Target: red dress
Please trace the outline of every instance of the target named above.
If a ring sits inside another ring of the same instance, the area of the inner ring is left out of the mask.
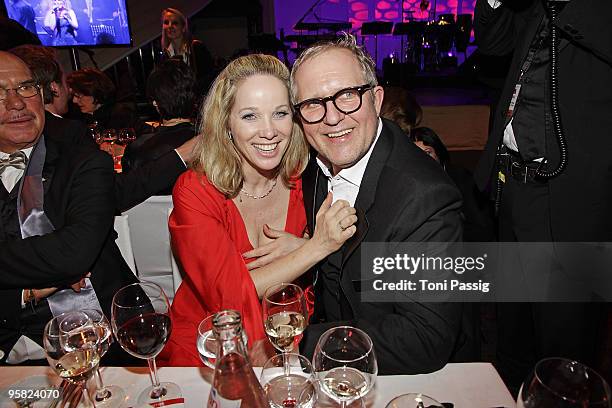
[[[178,179],[173,190],[174,207],[169,222],[173,252],[186,273],[171,306],[172,333],[169,341],[160,357],[160,363],[176,366],[195,366],[202,365],[196,348],[197,326],[202,319],[221,310],[232,309],[240,311],[250,343],[265,337],[261,306],[254,284],[241,254],[252,249],[243,220],[236,205],[216,189],[205,176],[189,170]],[[301,237],[306,229],[306,220],[302,192],[301,179],[297,179],[295,188],[291,190],[285,227],[285,231]]]

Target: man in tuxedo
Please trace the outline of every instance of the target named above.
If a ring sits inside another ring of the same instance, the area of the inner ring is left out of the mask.
[[[292,98],[309,142],[316,151],[303,177],[304,198],[310,230],[314,230],[315,214],[329,191],[333,193],[334,200],[345,199],[358,210],[357,232],[342,248],[319,265],[315,282],[315,312],[302,342],[303,352],[311,355],[318,338],[327,328],[347,324],[361,328],[372,338],[381,374],[413,374],[435,371],[450,361],[476,358],[469,349],[474,345],[469,321],[460,303],[421,303],[413,301],[380,303],[360,301],[360,292],[367,284],[361,281],[360,251],[362,242],[457,242],[462,234],[460,214],[461,201],[459,192],[440,167],[416,146],[395,124],[379,117],[384,91],[377,83],[374,62],[356,43],[354,37],[348,35],[336,42],[313,46],[305,51],[296,62],[291,73]]]
[[[71,139],[73,143],[83,143],[96,146],[83,123],[76,121],[60,119],[68,110],[70,95],[65,76],[52,48],[34,45],[21,45],[9,51],[24,61],[29,68],[34,78],[43,89],[46,117],[46,121],[61,134]],[[191,159],[192,147],[196,140],[190,140],[173,150],[143,164],[132,171],[115,175],[115,191],[117,212],[122,212],[142,202],[153,195],[160,195],[170,191],[179,175],[186,170],[186,163]]]
[[[498,191],[500,242],[612,242],[612,179],[611,175],[612,89],[612,26],[609,22],[612,6],[610,0],[574,0],[556,4],[557,15],[554,21],[545,9],[554,5],[548,0],[477,0],[475,12],[475,34],[480,53],[496,56],[512,54],[513,58],[499,102],[488,141],[475,175],[479,187]],[[579,360],[587,364],[597,364],[596,352],[602,326],[602,308],[596,304],[572,303],[498,304],[498,327],[497,366],[510,388],[517,389],[535,363],[543,357],[560,356]],[[556,27],[558,40],[557,74],[560,121],[567,147],[567,161],[559,175],[551,178],[543,177],[535,172],[551,172],[561,164],[561,144],[554,130],[550,72],[551,68],[552,27]],[[550,271],[552,277],[568,276],[572,257],[563,251],[556,251]],[[533,277],[542,269],[533,259],[514,270]]]
[[[13,364],[44,358],[41,346],[43,327],[55,312],[71,307],[86,308],[101,308],[109,316],[113,294],[121,287],[136,281],[115,244],[112,229],[115,208],[114,181],[112,161],[108,155],[90,145],[73,143],[74,139],[64,133],[71,130],[70,126],[58,127],[47,122],[43,102],[44,95],[25,64],[12,54],[0,51],[0,174],[0,275],[2,282],[0,293],[0,362]],[[59,293],[61,288],[91,273],[78,297],[71,291]],[[41,288],[40,282],[48,283],[48,288]],[[26,274],[37,279],[25,279]]]

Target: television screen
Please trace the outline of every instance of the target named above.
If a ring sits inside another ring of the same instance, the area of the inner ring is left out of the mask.
[[[8,17],[17,21],[24,27],[38,36],[43,45],[61,47],[84,46],[88,47],[97,46],[131,46],[131,39],[129,23],[125,0],[4,0]]]

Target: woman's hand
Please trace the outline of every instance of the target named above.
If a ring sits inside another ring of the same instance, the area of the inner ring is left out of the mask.
[[[242,254],[244,259],[253,258],[257,258],[257,259],[247,264],[248,271],[267,265],[275,260],[284,256],[302,246],[307,241],[306,239],[297,237],[290,233],[283,231],[274,229],[265,224],[263,228],[263,234],[274,241]]]
[[[345,200],[339,200],[332,204],[332,194],[328,193],[327,197],[323,202],[316,216],[316,227],[311,241],[319,246],[326,256],[338,250],[356,231],[356,227],[355,223],[357,222],[356,210]]]

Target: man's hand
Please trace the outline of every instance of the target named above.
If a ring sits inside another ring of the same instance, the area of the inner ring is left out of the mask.
[[[356,232],[356,227],[355,223],[357,222],[356,210],[345,200],[338,200],[332,206],[332,194],[329,192],[316,215],[316,227],[311,240],[319,244],[322,249],[328,254],[335,252]]]
[[[263,228],[264,235],[273,240],[273,241],[250,251],[243,253],[243,258],[258,258],[246,265],[249,271],[269,264],[275,260],[280,258],[300,247],[307,241],[306,239],[297,237],[290,233],[283,231],[274,229],[265,224]]]
[[[197,135],[184,143],[180,146],[175,149],[184,162],[188,164],[193,160],[193,151],[196,144],[198,140],[201,136]]]
[[[91,273],[88,273],[86,276],[77,282],[70,285],[71,288],[74,292],[79,293],[83,287],[84,289],[86,285],[85,279],[91,276]]]

